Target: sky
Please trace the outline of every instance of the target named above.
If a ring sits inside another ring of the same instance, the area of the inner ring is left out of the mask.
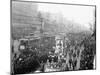
[[[95,17],[94,19],[94,13],[95,7],[91,6],[85,6],[73,5],[69,5],[55,4],[50,4],[42,3],[38,3],[39,7],[38,10],[43,12],[56,13],[60,13],[67,19],[75,22],[85,26],[85,27],[89,28],[90,27],[89,23],[93,25],[93,24],[95,20],[94,21]]]

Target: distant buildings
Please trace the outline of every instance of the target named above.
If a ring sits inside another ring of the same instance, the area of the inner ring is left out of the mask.
[[[18,26],[20,24],[32,24],[36,21],[37,13],[37,9],[38,7],[36,3],[32,4],[34,3],[28,2],[24,2],[12,1],[12,23],[17,24],[18,22]]]
[[[11,11],[12,15],[11,14],[12,22],[11,24],[13,25],[11,25],[12,29],[12,37],[13,39],[23,37],[26,35],[28,35],[28,34],[40,29],[41,27],[41,22],[39,20],[38,16],[38,12],[37,8],[38,10],[38,5],[36,3],[26,2],[12,1],[12,9]]]

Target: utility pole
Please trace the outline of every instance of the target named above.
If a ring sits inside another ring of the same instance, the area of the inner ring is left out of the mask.
[[[41,20],[41,25],[40,32],[43,36],[44,25],[44,21],[42,17]]]
[[[39,12],[38,16],[41,23],[40,30],[40,34],[42,34],[43,36],[44,24],[44,20],[41,13]]]

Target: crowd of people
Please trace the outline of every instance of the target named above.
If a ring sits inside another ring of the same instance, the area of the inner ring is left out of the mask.
[[[49,64],[49,68],[54,68],[51,71],[64,71],[77,70],[81,70],[94,69],[93,66],[94,66],[93,61],[94,63],[94,57],[96,53],[95,50],[95,40],[91,37],[89,38],[83,39],[81,43],[77,43],[75,39],[75,41],[71,43],[67,42],[66,44],[67,46],[63,48],[63,54],[61,56],[60,61],[59,59],[55,53],[54,48],[51,46],[50,48],[50,43],[46,46],[49,46],[49,48],[45,46],[45,48],[43,48],[42,47],[44,47],[42,43],[42,46],[39,45],[38,42],[35,43],[40,46],[39,47],[34,48],[29,45],[25,45],[27,46],[26,49],[17,51],[14,52],[13,49],[15,48],[12,48],[12,56],[13,54],[12,61],[12,72],[16,73],[14,74],[32,73],[37,71],[38,69],[40,73],[41,72],[49,72],[50,70],[45,69],[48,67]],[[54,42],[53,39],[52,41]],[[41,47],[42,48],[38,48],[40,47]],[[19,49],[18,47],[17,49]],[[51,47],[51,51],[50,49]],[[47,41],[46,42],[47,44]],[[44,50],[41,50],[42,49]],[[41,52],[42,51],[44,52]],[[58,68],[60,69],[57,69]]]

